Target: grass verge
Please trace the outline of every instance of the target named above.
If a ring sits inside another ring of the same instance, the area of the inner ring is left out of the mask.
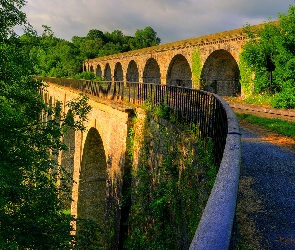
[[[236,114],[238,118],[245,120],[250,123],[262,126],[267,129],[275,132],[292,138],[295,139],[295,122],[292,122],[278,119],[264,118],[256,116],[249,114]]]

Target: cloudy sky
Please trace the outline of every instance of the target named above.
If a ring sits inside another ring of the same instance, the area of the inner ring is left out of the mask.
[[[290,4],[295,5],[294,0],[28,0],[27,5],[22,9],[27,15],[28,20],[35,29],[41,34],[43,24],[51,27],[56,37],[62,38],[70,41],[74,35],[81,36],[86,36],[90,29],[96,29],[111,32],[115,30],[120,30],[126,35],[134,36],[137,29],[143,29],[147,26],[151,26],[156,32],[162,43],[172,42],[180,40],[224,31],[242,27],[247,23],[252,25],[262,23],[271,18],[275,21],[278,17],[278,13],[287,13]]]

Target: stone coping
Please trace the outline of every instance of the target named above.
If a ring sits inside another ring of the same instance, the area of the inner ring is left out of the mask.
[[[207,250],[212,249],[224,250],[229,248],[231,241],[236,207],[239,178],[241,158],[241,135],[238,121],[235,114],[231,108],[221,97],[214,95],[218,99],[219,99],[227,113],[228,127],[228,133],[222,161],[213,187],[198,227],[190,246],[190,250]]]

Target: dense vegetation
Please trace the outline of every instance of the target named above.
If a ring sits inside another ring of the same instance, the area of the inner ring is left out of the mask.
[[[91,30],[86,37],[74,37],[72,43],[55,37],[50,27],[43,25],[44,31],[40,37],[27,22],[25,13],[20,10],[26,4],[26,0],[0,0],[0,112],[0,249],[79,249],[89,245],[100,247],[101,239],[96,238],[95,230],[99,229],[88,221],[79,220],[80,229],[85,230],[74,237],[70,235],[70,223],[73,219],[64,206],[65,202],[59,197],[66,192],[66,185],[60,186],[57,181],[60,176],[66,176],[63,167],[58,164],[57,155],[62,150],[66,150],[66,146],[62,142],[63,135],[70,129],[84,129],[83,123],[90,108],[87,103],[87,97],[82,95],[78,98],[66,104],[70,111],[66,115],[62,111],[62,103],[49,105],[44,102],[39,92],[46,88],[42,83],[34,80],[32,76],[36,74],[63,77],[74,76],[81,71],[82,60],[157,44],[161,41],[151,27],[147,27],[143,30],[138,30],[133,38],[125,36],[119,30],[112,33],[103,33],[97,30]],[[13,29],[15,25],[25,26],[25,34],[19,37],[14,33]],[[73,181],[69,178],[62,181]]]
[[[192,240],[216,177],[217,170],[213,162],[212,143],[205,144],[189,129],[180,123],[182,128],[170,125],[169,120],[175,123],[175,117],[169,115],[165,106],[156,106],[145,103],[144,108],[150,112],[144,120],[141,115],[133,120],[134,124],[129,133],[130,138],[128,148],[129,157],[136,159],[131,166],[129,176],[130,188],[123,196],[122,211],[126,202],[130,209],[123,240],[124,249],[162,249],[188,249]],[[124,178],[128,178],[128,174],[124,173]],[[131,199],[128,204],[128,193]],[[134,151],[138,154],[133,155]],[[164,117],[164,120],[158,117]]]
[[[42,26],[44,30],[41,36],[34,32],[26,33],[20,37],[20,41],[34,63],[32,73],[37,75],[59,77],[94,77],[89,75],[81,75],[82,67],[82,63],[84,60],[128,51],[160,44],[160,38],[157,37],[157,33],[149,26],[141,30],[137,30],[134,37],[130,36],[125,36],[121,31],[116,30],[111,33],[93,29],[89,31],[86,37],[82,37],[74,36],[71,42],[55,37],[53,32],[50,27],[43,25]]]
[[[249,41],[243,46],[243,51],[240,58],[240,66],[242,73],[241,83],[246,97],[252,97],[252,101],[254,96],[263,96],[273,107],[284,108],[295,108],[295,28],[295,6],[290,5],[288,14],[279,14],[279,21],[266,23],[263,28],[254,29],[248,25],[245,29]]]
[[[0,133],[0,249],[66,249],[70,247],[69,243],[73,238],[69,235],[71,216],[63,212],[63,203],[58,195],[63,191],[61,186],[57,185],[57,176],[62,173],[62,167],[57,164],[56,156],[60,150],[66,150],[61,140],[62,136],[69,129],[83,129],[83,123],[90,108],[87,104],[87,98],[83,96],[66,104],[71,111],[66,115],[61,112],[61,103],[49,106],[43,102],[40,92],[45,87],[29,75],[34,73],[34,64],[29,55],[29,49],[23,41],[13,33],[12,28],[16,25],[26,25],[26,15],[20,10],[25,4],[25,0],[1,1],[0,12],[1,16],[0,35]],[[31,27],[27,26],[27,31],[32,33]]]

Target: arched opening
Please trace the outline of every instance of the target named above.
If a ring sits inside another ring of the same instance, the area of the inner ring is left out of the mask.
[[[94,72],[93,66],[91,64],[90,68],[90,72]]]
[[[65,210],[69,210],[71,206],[72,198],[73,175],[74,168],[74,164],[75,142],[75,131],[74,129],[70,129],[64,134],[63,139],[63,143],[67,146],[67,150],[63,150],[61,153],[61,157],[60,178],[59,184],[60,188],[60,196],[63,203],[63,206]]]
[[[123,81],[123,71],[121,63],[117,62],[115,66],[114,77],[114,81]]]
[[[126,76],[126,80],[130,82],[139,82],[139,74],[137,65],[135,61],[133,60],[129,63]]]
[[[107,62],[104,72],[104,76],[106,81],[111,81],[112,79],[111,69],[109,64]]]
[[[79,218],[94,220],[99,226],[103,226],[103,224],[105,213],[106,182],[107,170],[106,172],[107,166],[105,152],[103,142],[101,137],[98,132],[95,128],[91,128],[88,133],[86,139],[83,151],[79,184],[78,197],[78,201],[77,214]]]
[[[174,56],[170,63],[167,73],[166,81],[167,85],[170,85],[179,86],[192,88],[192,74],[190,66],[187,60],[184,56],[179,54],[179,55]]]
[[[159,84],[161,83],[160,68],[157,62],[154,58],[150,58],[146,63],[143,74],[143,82],[150,83],[154,83]]]
[[[96,76],[102,78],[102,73],[101,66],[99,65],[97,65],[96,72]]]
[[[221,49],[222,50],[217,50],[210,54],[210,55],[205,62],[202,71],[201,76],[201,80],[204,89],[208,91],[216,93],[222,96],[233,96],[237,95],[240,91],[239,86],[239,81],[240,73],[238,65],[236,61],[232,55],[228,51]]]

